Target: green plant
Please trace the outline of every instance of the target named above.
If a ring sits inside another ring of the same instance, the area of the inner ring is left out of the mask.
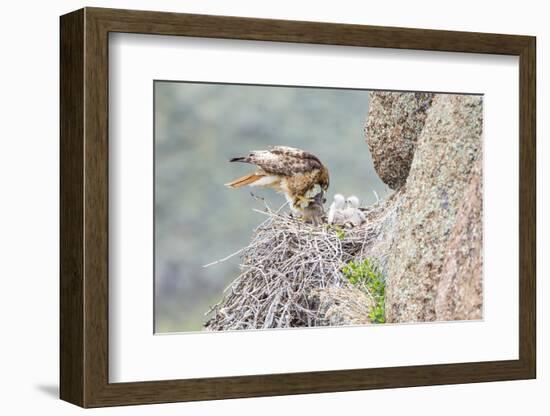
[[[327,226],[327,230],[333,230],[339,240],[344,240],[346,233],[344,229],[337,225],[330,224]]]
[[[343,240],[345,237],[345,231],[343,229],[337,228],[336,231],[337,237],[340,239],[338,240]]]
[[[385,323],[385,279],[377,264],[368,258],[362,261],[349,261],[342,269],[342,273],[350,283],[368,293],[374,299],[374,304],[370,309],[369,317],[373,323]]]

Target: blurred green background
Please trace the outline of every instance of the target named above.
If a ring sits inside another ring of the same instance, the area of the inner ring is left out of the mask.
[[[264,197],[274,209],[285,203],[284,197],[271,191],[256,188],[228,189],[222,184],[253,171],[250,165],[227,162],[230,157],[246,155],[249,151],[263,149],[270,145],[286,145],[304,149],[318,156],[330,171],[330,187],[327,199],[327,209],[334,194],[357,195],[365,206],[375,202],[374,189],[382,199],[391,191],[380,180],[374,170],[370,154],[363,135],[363,127],[368,111],[368,91],[318,88],[215,84],[155,81],[155,332],[177,332],[201,330],[207,310],[223,296],[222,290],[239,274],[238,257],[207,268],[202,266],[224,257],[247,245],[254,227],[266,218],[251,209],[262,208],[262,204],[251,197],[250,192]]]

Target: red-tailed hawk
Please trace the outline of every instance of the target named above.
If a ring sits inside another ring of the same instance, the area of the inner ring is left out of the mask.
[[[239,188],[245,186],[257,186],[271,188],[284,194],[293,211],[300,214],[307,220],[312,220],[315,224],[323,212],[324,195],[329,185],[329,174],[327,169],[316,156],[300,149],[284,146],[274,146],[268,150],[252,151],[247,157],[237,157],[230,159],[230,162],[240,162],[247,163],[257,166],[257,171],[226,184],[229,188]]]

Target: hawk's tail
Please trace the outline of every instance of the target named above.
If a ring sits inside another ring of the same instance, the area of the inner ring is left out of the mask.
[[[232,188],[238,188],[251,184],[264,177],[264,175],[261,175],[254,173],[247,175],[225,184],[225,186]]]

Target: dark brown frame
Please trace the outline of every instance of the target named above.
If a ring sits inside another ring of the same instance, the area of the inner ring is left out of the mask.
[[[536,148],[535,143],[536,107],[536,38],[524,36],[396,28],[157,12],[86,8],[61,16],[60,56],[61,74],[60,107],[61,160],[60,323],[60,395],[63,400],[85,407],[90,407],[342,391],[525,379],[536,378],[536,277],[535,273],[536,255]],[[108,374],[108,38],[109,32],[117,32],[357,46],[511,55],[519,56],[520,74],[520,140],[518,146],[520,157],[520,196],[519,333],[519,360],[281,374],[126,383],[109,383]]]

